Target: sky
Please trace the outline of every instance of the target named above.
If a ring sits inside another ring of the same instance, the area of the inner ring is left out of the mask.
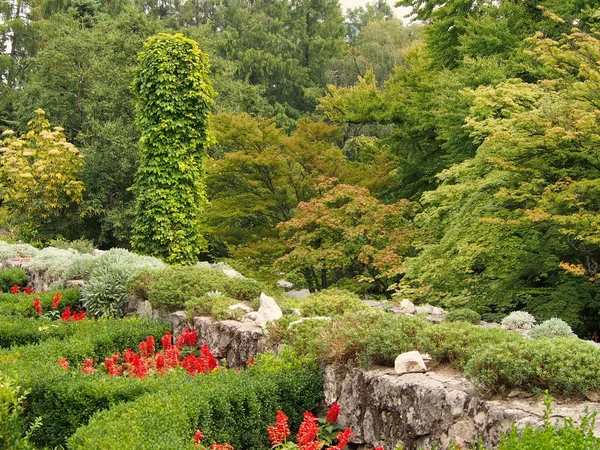
[[[369,0],[340,0],[341,5],[344,12],[349,8],[354,8],[360,6],[364,6]],[[407,19],[403,19],[403,16],[410,12],[410,8],[406,7],[402,7],[394,8],[393,6],[396,0],[388,0],[388,2],[393,9],[397,18],[401,18],[406,23]]]

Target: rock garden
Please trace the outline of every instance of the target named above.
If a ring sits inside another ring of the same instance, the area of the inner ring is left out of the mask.
[[[329,289],[300,299],[245,277],[224,263],[177,267],[123,250],[83,251],[0,243],[0,387],[1,441],[5,448],[134,449],[161,449],[376,448],[391,449],[468,448],[525,448],[533,442],[551,448],[575,439],[579,448],[596,448],[600,442],[593,418],[600,407],[600,351],[594,343],[578,339],[556,319],[537,325],[529,313],[513,313],[498,324],[482,323],[472,310],[445,311],[399,299],[365,301],[347,291]]]

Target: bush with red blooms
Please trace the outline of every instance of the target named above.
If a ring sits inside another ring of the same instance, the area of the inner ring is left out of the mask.
[[[178,338],[174,346],[172,336],[168,331],[161,339],[162,350],[156,352],[156,343],[153,336],[148,336],[146,340],[139,343],[139,353],[135,353],[132,349],[128,348],[121,354],[117,353],[104,360],[104,371],[110,376],[121,376],[143,378],[155,374],[163,375],[172,368],[181,367],[185,369],[188,374],[194,376],[200,373],[208,373],[219,368],[218,362],[205,343],[200,349],[199,357],[191,353],[183,358],[181,350],[185,347],[191,347],[197,343],[197,337],[194,329],[186,329],[183,335],[184,339]],[[94,373],[97,369],[94,364],[92,359],[86,359],[82,367],[82,372],[86,374]],[[60,366],[68,370],[68,363],[64,358],[58,361]]]
[[[12,286],[11,290],[11,294],[33,294],[37,293],[28,286],[23,290],[21,292],[21,290],[20,286],[16,285],[16,284]]]
[[[329,446],[325,447],[326,441],[321,438],[322,431],[319,426],[320,419],[316,418],[310,411],[305,411],[303,421],[300,426],[297,435],[295,443],[287,440],[291,433],[288,424],[288,418],[283,411],[279,410],[277,412],[275,424],[267,427],[268,435],[272,445],[272,449],[278,449],[285,450],[289,449],[310,450],[343,450],[354,435],[349,428],[339,432]],[[339,413],[339,404],[335,402],[331,404],[323,423],[334,424],[337,420]],[[208,450],[202,445],[201,441],[204,437],[203,433],[197,428],[194,438],[194,446],[202,450]],[[218,444],[213,442],[209,449],[212,450],[234,450],[234,448],[228,444]],[[373,450],[384,450],[383,447],[377,447]]]
[[[82,310],[80,311],[71,311],[70,305],[66,307],[61,315],[58,310],[62,294],[57,291],[52,300],[52,310],[44,314],[42,304],[38,297],[35,297],[32,306],[38,315],[53,320],[58,320],[59,317],[64,322],[83,320],[86,316],[86,312]],[[21,294],[34,294],[36,293],[27,287]],[[19,288],[16,284],[11,291],[14,294],[19,293]]]

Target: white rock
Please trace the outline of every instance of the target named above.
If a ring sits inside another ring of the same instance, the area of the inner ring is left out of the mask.
[[[281,279],[277,281],[277,286],[285,289],[289,289],[293,288],[294,284],[293,283],[289,281],[284,279]]]
[[[258,312],[254,311],[246,314],[240,319],[240,321],[245,323],[256,322],[258,316]]]
[[[303,289],[301,290],[286,291],[285,295],[292,298],[297,298],[299,299],[306,298],[310,295],[310,291],[307,289]]]
[[[260,305],[257,316],[256,321],[261,327],[265,327],[268,323],[280,319],[283,315],[281,310],[274,299],[270,297],[263,293],[261,293],[260,298]]]
[[[314,317],[306,317],[292,322],[288,325],[288,329],[290,329],[294,326],[302,323],[306,321],[311,321],[315,320],[320,321],[331,321],[331,317],[321,316],[316,316]]]
[[[406,314],[411,315],[415,314],[416,310],[415,306],[411,301],[407,299],[403,299],[400,304],[400,313],[402,314]]]
[[[243,279],[244,277],[242,274],[237,271],[233,269],[223,269],[222,272],[227,276],[230,278],[236,278]]]
[[[302,317],[302,314],[300,310],[296,308],[292,311],[291,315],[295,317]]]
[[[416,309],[416,314],[431,314],[433,310],[433,307],[430,305],[424,305],[420,306],[417,306]]]
[[[395,363],[395,369],[396,373],[400,374],[411,373],[423,373],[427,371],[425,364],[421,355],[418,351],[412,351],[401,354],[396,358]]]
[[[229,309],[234,310],[240,310],[246,313],[248,313],[252,312],[252,308],[249,306],[242,303],[238,303],[238,304],[231,305],[230,304]]]

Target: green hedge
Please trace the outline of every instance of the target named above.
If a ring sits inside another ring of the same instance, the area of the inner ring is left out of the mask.
[[[21,287],[25,286],[29,278],[27,274],[24,269],[20,268],[9,268],[0,270],[0,292],[10,292],[12,286],[17,285]]]
[[[257,359],[257,364],[244,371],[223,370],[208,375],[193,377],[184,376],[157,392],[149,393],[132,402],[122,404],[97,414],[88,425],[80,428],[69,440],[69,448],[89,450],[115,448],[130,450],[193,449],[192,441],[195,430],[199,427],[205,435],[205,442],[231,443],[237,450],[250,449],[270,449],[266,427],[274,422],[276,409],[283,409],[290,418],[291,429],[299,425],[303,411],[314,409],[322,395],[322,380],[314,363],[292,357],[286,359],[265,356]]]
[[[65,371],[57,365],[60,358],[65,357],[72,366],[78,366],[88,357],[98,362],[116,352],[121,352],[128,347],[137,349],[137,344],[151,334],[158,340],[168,328],[165,324],[136,319],[118,320],[83,321],[72,324],[73,334],[62,339],[51,338],[37,345],[22,346],[0,351],[0,371],[16,381],[25,390],[30,391],[27,400],[27,412],[30,422],[40,417],[43,424],[33,432],[32,440],[39,446],[53,447],[64,444],[66,439],[80,426],[85,424],[92,415],[119,402],[131,400],[149,391],[154,390],[165,381],[159,377],[149,377],[145,380],[107,377],[99,375],[86,375],[74,370]]]
[[[392,366],[397,354],[415,349],[431,355],[435,364],[450,363],[462,371],[485,393],[503,392],[517,387],[536,393],[546,390],[553,394],[558,394],[583,397],[586,392],[600,390],[600,349],[576,338],[560,338],[532,340],[504,329],[479,327],[465,322],[445,323],[434,325],[420,318],[394,315],[380,311],[346,313],[329,322],[317,321],[306,321],[288,329],[284,320],[271,326],[271,338],[288,344],[298,352],[325,361],[343,363],[350,359],[356,359],[365,367],[373,363]]]
[[[9,348],[13,346],[17,346],[37,343],[52,338],[64,338],[73,334],[75,329],[75,322],[65,323],[59,321],[41,320],[37,320],[15,317],[8,320],[5,318],[0,318],[0,348]]]
[[[261,291],[267,291],[261,283],[248,279],[230,278],[220,271],[196,266],[174,266],[159,270],[150,270],[142,272],[133,277],[128,284],[128,289],[130,293],[141,299],[149,300],[153,307],[167,311],[174,311],[178,309],[182,309],[187,301],[193,298],[199,298],[211,291],[218,291],[231,297],[238,301],[246,301],[251,303],[256,309],[259,305],[259,298]]]
[[[49,291],[45,293],[27,294],[0,294],[0,316],[10,317],[37,318],[38,316],[33,306],[34,298],[39,298],[44,312],[50,311],[52,306],[52,301],[57,291]],[[67,289],[58,291],[62,294],[58,309],[61,313],[68,305],[72,309],[76,307],[79,308],[81,304],[81,295],[78,289]]]

